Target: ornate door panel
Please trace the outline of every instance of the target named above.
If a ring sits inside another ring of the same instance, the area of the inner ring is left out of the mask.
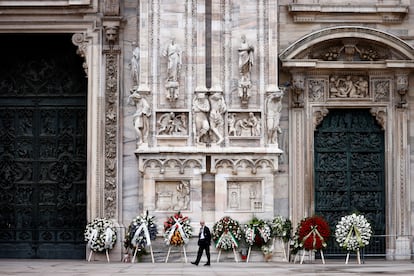
[[[85,252],[83,232],[86,220],[86,83],[81,64],[68,36],[29,37],[9,36],[5,39],[10,43],[8,49],[1,49],[8,55],[3,58],[0,73],[0,257],[11,258],[85,258]],[[31,51],[26,53],[22,47],[30,45]]]
[[[332,109],[315,131],[314,137],[315,155],[315,213],[324,216],[330,224],[333,236],[336,224],[342,216],[357,212],[365,215],[372,225],[375,235],[385,235],[385,205],[384,172],[384,132],[367,109]],[[365,254],[385,254],[385,239],[381,237],[376,237],[371,240],[371,244],[365,249]],[[332,256],[346,253],[339,248],[334,238],[329,241],[329,247],[326,253]]]

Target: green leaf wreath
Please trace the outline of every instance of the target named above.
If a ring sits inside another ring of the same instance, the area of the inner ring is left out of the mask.
[[[228,216],[225,216],[213,225],[212,237],[214,242],[217,249],[228,250],[239,247],[239,243],[242,238],[242,230],[239,224],[239,222],[233,219]]]
[[[114,225],[113,221],[105,218],[95,218],[94,220],[86,225],[86,228],[84,233],[85,241],[87,241],[88,246],[91,250],[95,252],[99,252],[103,251],[107,249],[112,249],[116,241],[117,237],[116,229]]]
[[[132,221],[128,228],[124,244],[125,248],[138,249],[138,251],[145,251],[145,247],[151,245],[151,240],[155,240],[158,232],[154,216],[149,216],[147,211],[146,214],[135,217]]]
[[[273,237],[282,239],[284,242],[288,242],[290,240],[291,236],[292,228],[292,224],[290,220],[282,216],[275,216],[272,221],[268,222],[272,230],[272,235]]]

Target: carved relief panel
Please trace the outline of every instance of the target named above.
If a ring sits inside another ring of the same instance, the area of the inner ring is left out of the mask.
[[[263,194],[262,185],[261,181],[227,181],[227,209],[233,211],[242,211],[261,212],[263,207]]]
[[[155,211],[190,211],[190,203],[191,199],[190,194],[190,180],[177,180],[175,181],[155,181],[155,196],[156,202]]]

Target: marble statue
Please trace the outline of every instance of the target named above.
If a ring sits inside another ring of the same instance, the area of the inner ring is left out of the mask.
[[[129,97],[129,102],[136,106],[136,111],[133,116],[133,121],[136,134],[137,138],[137,147],[143,143],[148,143],[149,123],[148,118],[151,114],[151,109],[148,103],[144,97],[136,91],[134,91]]]
[[[280,126],[279,126],[282,107],[282,94],[272,93],[267,96],[266,101],[266,119],[267,135],[268,143],[271,144],[277,144],[278,134],[282,133]]]
[[[205,94],[206,93],[197,93],[193,100],[193,104],[194,120],[196,131],[196,143],[201,144],[199,143],[203,143],[203,140],[207,135],[210,128],[210,124],[208,118],[208,113],[210,110],[210,104],[208,99]]]
[[[224,115],[227,109],[226,106],[223,95],[222,94],[217,92],[210,96],[210,102],[211,108],[209,116],[210,122],[210,128],[213,133],[216,137],[216,144],[218,144],[222,143],[224,139],[223,135],[224,127]]]

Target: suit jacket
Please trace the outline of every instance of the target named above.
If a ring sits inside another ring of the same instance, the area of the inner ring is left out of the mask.
[[[210,229],[206,226],[204,226],[204,240],[202,240],[200,239],[201,235],[201,231],[199,234],[199,238],[198,245],[204,244],[206,245],[210,245],[211,243],[211,236]]]

